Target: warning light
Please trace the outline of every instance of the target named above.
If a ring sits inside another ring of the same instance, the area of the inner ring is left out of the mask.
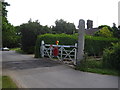
[[[56,45],[60,44],[59,43],[58,39],[56,42]]]

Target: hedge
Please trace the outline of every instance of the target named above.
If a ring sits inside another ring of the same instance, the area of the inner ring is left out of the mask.
[[[40,57],[40,49],[41,41],[44,40],[46,44],[56,44],[54,43],[58,40],[59,41],[59,45],[73,45],[78,42],[78,34],[71,35],[63,34],[45,34],[43,35],[39,35],[36,42],[35,51],[35,57],[38,58]],[[106,48],[111,46],[111,43],[114,43],[120,41],[116,38],[107,38],[101,37],[89,36],[85,36],[85,52],[89,55],[94,55],[99,56],[103,54],[103,50]]]
[[[85,39],[85,53],[86,51],[88,55],[100,56],[104,54],[103,53],[104,49],[109,47],[113,45],[110,43],[115,43],[119,41],[117,38],[108,38],[102,37],[90,36],[86,36]]]
[[[118,43],[113,43],[113,46],[104,50],[103,59],[103,63],[104,67],[118,69],[116,70],[120,70],[120,42]]]

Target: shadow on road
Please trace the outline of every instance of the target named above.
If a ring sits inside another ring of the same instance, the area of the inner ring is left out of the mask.
[[[60,65],[60,63],[58,63],[58,62],[47,59],[43,59],[41,60],[28,60],[14,61],[5,61],[2,63],[3,69],[8,69],[17,70],[30,69],[34,68],[47,67],[51,67]]]

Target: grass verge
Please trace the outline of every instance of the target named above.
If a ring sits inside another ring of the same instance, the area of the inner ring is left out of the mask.
[[[12,48],[9,50],[14,51],[18,52],[16,53],[27,54],[22,50],[20,49],[22,48]]]
[[[10,77],[6,76],[2,76],[2,88],[18,88],[16,84],[14,83]]]
[[[11,51],[15,51],[21,49],[19,48],[10,48]]]
[[[79,70],[85,72],[89,72],[94,73],[106,75],[113,75],[118,76],[118,71],[116,70],[107,69],[103,68],[104,69],[96,68],[85,68],[77,67],[74,69]]]
[[[90,59],[85,60],[81,62],[81,64],[75,67],[76,70],[80,70],[81,71],[94,73],[108,75],[112,75],[119,76],[118,71],[118,70],[106,68],[103,67],[102,63],[102,59],[100,60],[95,60],[95,58],[93,59],[90,58]]]
[[[2,87],[2,76],[0,76],[0,90]]]
[[[17,53],[26,54],[23,50],[22,51],[20,47],[19,49],[15,50]]]

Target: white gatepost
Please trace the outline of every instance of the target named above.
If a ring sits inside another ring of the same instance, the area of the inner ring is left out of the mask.
[[[45,44],[43,40],[41,42],[40,53],[41,53],[41,57],[44,57],[44,53],[45,45],[44,47]]]
[[[78,64],[77,63],[77,43],[75,43],[75,49],[74,60],[74,65]]]

